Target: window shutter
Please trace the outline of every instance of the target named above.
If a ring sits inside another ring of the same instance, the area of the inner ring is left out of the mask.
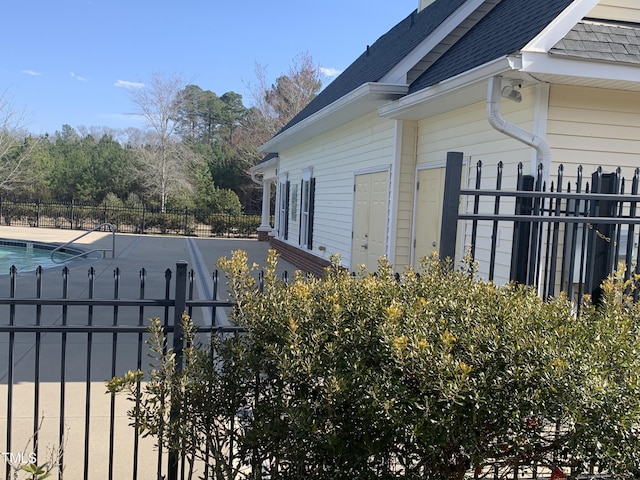
[[[302,230],[303,226],[302,224],[304,205],[304,180],[301,181],[300,193],[300,197],[299,220],[298,224],[299,226],[299,230],[298,243],[300,244],[302,241]]]
[[[315,193],[315,189],[316,179],[311,177],[310,182],[309,204],[308,223],[307,248],[310,250],[313,248],[313,231],[314,215]]]
[[[286,197],[285,205],[284,226],[284,230],[283,235],[285,240],[289,239],[288,238],[289,213],[290,203],[290,181],[287,180],[285,190],[285,199]]]

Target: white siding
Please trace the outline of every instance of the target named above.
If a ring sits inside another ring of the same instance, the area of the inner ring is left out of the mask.
[[[396,247],[395,256],[392,261],[398,268],[411,263],[412,226],[413,218],[416,162],[417,121],[405,121],[403,126],[402,147],[399,187],[397,215],[397,228],[395,233],[396,237]]]
[[[496,188],[497,165],[500,161],[504,163],[502,189],[515,189],[517,174],[517,163],[524,163],[524,173],[530,173],[533,155],[531,148],[493,129],[486,118],[486,104],[483,102],[420,121],[418,131],[417,166],[444,164],[448,151],[462,152],[468,163],[468,186],[474,186],[476,177],[476,165],[479,159],[483,163],[481,188]],[[534,130],[534,109],[536,93],[534,88],[522,90],[523,101],[519,104],[511,101],[503,100],[501,106],[503,116],[508,120],[529,131]],[[497,249],[497,263],[494,280],[501,283],[508,280],[510,262],[512,226],[504,224],[499,227]],[[485,222],[479,224],[476,246],[476,258],[480,264],[480,273],[484,275],[488,274],[491,239],[491,225]],[[470,247],[470,225],[459,225],[459,236],[465,232],[465,245],[461,246],[461,251]],[[493,202],[489,200],[481,202],[480,212],[493,213]],[[501,206],[501,213],[513,213],[514,203],[503,200]],[[473,211],[472,199],[460,208],[465,211]]]
[[[634,169],[640,165],[640,93],[558,85],[551,88],[548,124],[548,140],[553,150],[553,163],[555,168],[561,164],[565,165],[565,178],[574,178],[578,165],[584,165],[584,176],[589,176],[600,165],[606,171],[614,171],[617,166],[621,167],[623,175],[630,179]]]
[[[287,173],[292,185],[301,183],[302,168],[312,167],[312,175],[316,180],[313,243],[313,253],[327,259],[334,253],[339,253],[342,257],[342,265],[350,266],[354,176],[356,172],[376,169],[391,168],[394,151],[394,121],[382,119],[374,112],[364,117],[288,150],[280,153],[280,173]],[[299,217],[291,217],[289,225],[289,244],[298,245]],[[298,198],[291,200],[299,203],[300,188],[298,188]]]
[[[588,15],[588,17],[595,18],[640,23],[640,6],[637,0],[602,0]]]

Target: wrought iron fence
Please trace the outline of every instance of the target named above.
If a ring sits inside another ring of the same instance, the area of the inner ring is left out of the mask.
[[[149,208],[144,206],[134,207],[119,205],[84,203],[74,201],[65,203],[12,200],[0,198],[0,223],[6,225],[66,229],[88,230],[102,223],[112,223],[120,233],[169,234],[209,237],[238,237],[247,238],[257,236],[257,229],[261,222],[261,215],[215,213],[196,209],[168,209],[164,210]]]
[[[548,184],[544,181],[542,166],[538,168],[536,176],[524,175],[521,163],[518,168],[516,190],[502,189],[503,165],[498,163],[494,189],[482,187],[483,163],[477,162],[475,188],[461,189],[462,153],[450,153],[447,160],[440,254],[442,258],[455,258],[459,227],[462,221],[467,223],[465,240],[474,259],[479,248],[489,252],[485,270],[489,280],[495,280],[497,260],[498,229],[505,226],[512,229],[512,239],[508,249],[510,253],[510,267],[507,280],[537,286],[541,295],[546,298],[565,292],[569,298],[582,299],[584,294],[589,294],[596,303],[599,299],[601,282],[621,264],[625,267],[626,280],[634,273],[640,273],[638,231],[640,220],[638,214],[640,169],[636,169],[631,182],[630,193],[625,193],[629,183],[622,178],[620,168],[607,174],[600,167],[591,175],[591,182],[583,180],[583,167],[578,167],[573,185],[569,182],[564,186],[564,166],[558,168],[556,180]],[[471,212],[459,212],[459,204],[472,204]],[[478,234],[481,224],[491,233],[483,238]],[[516,210],[511,213],[503,211],[505,204]]]
[[[0,407],[6,412],[6,424],[0,423],[0,432],[4,434],[3,452],[22,452],[25,437],[33,437],[32,455],[39,459],[46,443],[67,444],[60,456],[61,467],[57,479],[120,478],[170,480],[189,478],[185,473],[185,462],[178,452],[155,447],[130,425],[121,405],[127,400],[105,395],[103,381],[130,369],[147,369],[143,359],[147,351],[148,317],[158,317],[170,339],[179,365],[183,346],[178,324],[185,311],[197,325],[196,330],[204,335],[242,332],[238,327],[221,327],[217,321],[219,309],[233,306],[228,302],[217,300],[218,274],[214,272],[212,299],[194,300],[194,273],[185,262],[178,262],[174,271],[167,269],[164,273],[163,291],[150,293],[147,284],[147,272],[142,268],[137,285],[137,298],[122,293],[132,291],[132,282],[125,290],[119,269],[114,270],[113,283],[107,282],[106,287],[113,295],[96,296],[97,289],[105,293],[105,284],[98,285],[95,269],[89,268],[84,298],[77,297],[77,283],[71,282],[69,269],[62,270],[62,284],[43,281],[46,271],[37,269],[35,278],[20,276],[14,267],[8,278],[9,295],[0,299]],[[514,468],[499,465],[490,470],[473,474],[474,478],[513,479],[539,478],[549,473],[545,470],[528,464]],[[257,472],[252,478],[260,478],[262,466],[259,459],[246,467]],[[54,420],[54,425],[46,430],[41,429],[43,412],[46,420]],[[205,462],[202,472],[209,479],[209,465]],[[9,479],[11,466],[7,462],[4,477]],[[593,474],[599,474],[595,465]]]
[[[182,314],[186,311],[196,322],[198,332],[207,334],[238,331],[235,327],[222,327],[216,323],[217,310],[233,305],[217,299],[218,272],[213,275],[213,298],[204,300],[194,299],[194,272],[187,270],[187,262],[178,262],[174,273],[169,268],[165,271],[164,294],[147,299],[147,273],[143,268],[140,272],[138,298],[121,298],[120,271],[115,269],[112,298],[96,297],[95,269],[89,269],[86,298],[71,298],[70,271],[65,267],[62,273],[62,295],[51,296],[51,284],[43,281],[44,272],[40,267],[35,274],[35,294],[25,296],[27,278],[18,275],[14,266],[9,277],[9,295],[0,299],[3,321],[0,325],[0,374],[1,408],[6,409],[6,424],[0,423],[0,431],[4,430],[5,478],[10,478],[11,458],[22,461],[30,456],[41,459],[46,445],[64,445],[59,454],[58,478],[96,478],[96,472],[101,471],[100,478],[149,478],[149,471],[156,478],[178,479],[180,461],[177,452],[155,449],[141,438],[137,429],[130,429],[121,405],[114,396],[105,395],[104,381],[131,368],[145,369],[144,358],[149,316],[161,318],[165,331],[172,340],[177,364],[181,363],[182,335],[176,333]],[[25,439],[29,439],[30,451],[24,452]],[[53,419],[57,425],[45,424]]]

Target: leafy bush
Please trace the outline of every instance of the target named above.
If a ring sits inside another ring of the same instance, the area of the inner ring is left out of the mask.
[[[216,213],[222,213],[230,215],[240,215],[243,208],[237,194],[233,191],[229,189],[222,189],[216,188],[211,202],[213,211]]]
[[[15,222],[22,223],[26,221],[35,224],[35,219],[37,215],[37,207],[35,204],[25,203],[16,203],[9,201],[3,201],[1,205],[1,211],[4,223],[8,226]]]
[[[595,462],[616,478],[634,478],[640,466],[640,358],[640,309],[626,296],[633,285],[619,274],[606,281],[603,307],[584,306],[578,318],[565,297],[543,302],[532,289],[511,285],[501,287],[477,279],[470,262],[457,271],[433,258],[424,261],[420,277],[410,270],[397,278],[383,259],[375,276],[363,270],[352,276],[340,267],[338,257],[322,279],[296,274],[292,284],[284,284],[275,275],[276,256],[270,253],[261,289],[244,252],[234,252],[231,258],[219,260],[236,305],[233,318],[247,332],[230,343],[218,338],[212,345],[186,350],[184,370],[153,369],[151,380],[163,371],[164,391],[156,385],[145,391],[132,389],[132,399],[146,398],[142,412],[131,412],[139,424],[167,444],[203,457],[207,446],[222,455],[211,462],[218,478],[248,478],[252,466],[275,479],[460,479],[524,465],[539,465],[539,474],[585,473]],[[181,406],[181,417],[162,420],[163,431],[153,427],[164,414],[156,397],[161,390]],[[131,388],[144,374],[137,372],[112,381],[112,391]],[[161,365],[175,357],[160,355]],[[216,438],[198,437],[192,436],[199,431]]]
[[[184,223],[184,213],[171,213],[167,212],[165,213],[147,213],[145,217],[145,228],[149,230],[157,229],[161,234],[170,234],[168,233],[179,234],[184,233],[185,226]]]

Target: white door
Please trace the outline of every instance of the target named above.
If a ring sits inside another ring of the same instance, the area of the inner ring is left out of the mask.
[[[433,251],[439,251],[440,234],[444,188],[445,167],[418,170],[418,179],[416,200],[414,238],[414,268],[419,269],[421,258],[431,256]]]
[[[388,173],[386,171],[367,174],[355,175],[354,212],[352,250],[352,269],[356,270],[359,265],[365,265],[368,270],[374,273],[377,269],[378,259],[385,255],[385,229],[387,213],[388,183]]]

